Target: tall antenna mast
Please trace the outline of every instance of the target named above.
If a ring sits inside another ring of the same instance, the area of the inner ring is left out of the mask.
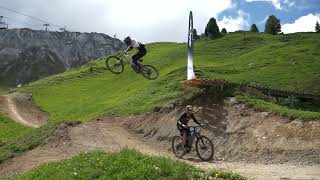
[[[188,36],[188,57],[187,74],[187,80],[195,79],[196,77],[193,68],[193,16],[192,11],[190,11],[189,18]]]

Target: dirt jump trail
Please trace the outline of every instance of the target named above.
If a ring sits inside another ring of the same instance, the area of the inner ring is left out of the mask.
[[[165,144],[155,141],[151,141],[144,139],[142,134],[139,135],[130,130],[125,126],[126,120],[110,118],[105,118],[100,120],[95,120],[71,127],[64,124],[60,125],[54,138],[50,139],[48,144],[42,147],[39,147],[20,156],[6,162],[0,165],[0,179],[8,177],[28,171],[35,167],[48,162],[58,161],[63,159],[70,158],[82,152],[86,152],[99,149],[110,152],[117,151],[125,147],[137,149],[144,153],[152,155],[163,156],[174,158],[169,148]],[[258,163],[243,163],[227,162],[215,160],[211,162],[200,162],[197,157],[192,155],[189,155],[178,161],[183,161],[204,169],[220,169],[226,171],[236,172],[248,177],[251,179],[278,179],[282,178],[293,179],[320,179],[320,165],[315,165],[310,166],[306,165],[301,165],[275,164],[269,165]]]
[[[292,120],[268,113],[256,111],[232,100],[216,100],[208,95],[193,98],[188,104],[193,104],[199,113],[195,115],[207,126],[201,133],[213,140],[215,148],[214,160],[207,162],[201,162],[195,154],[194,150],[182,159],[176,159],[171,152],[171,138],[178,133],[176,126],[176,119],[183,110],[184,104],[172,104],[149,113],[120,118],[104,117],[77,125],[68,125],[64,123],[59,126],[53,136],[46,139],[46,145],[34,149],[19,156],[0,164],[0,179],[27,172],[33,168],[45,163],[70,158],[80,153],[95,150],[102,150],[110,152],[117,151],[125,147],[137,149],[146,154],[169,157],[181,161],[186,162],[207,170],[212,169],[219,169],[225,171],[235,172],[253,179],[320,179],[320,120],[306,121],[297,119]],[[25,125],[29,124],[37,128],[47,121],[47,117],[31,100],[31,95],[18,93],[0,97],[2,110],[6,112],[14,119],[20,122],[24,121]]]
[[[12,119],[18,123],[19,123],[25,126],[34,128],[38,128],[46,123],[48,119],[48,115],[44,112],[40,110],[40,109],[32,100],[32,96],[31,94],[23,93],[19,93],[15,92],[7,95],[4,95],[0,96],[0,110],[4,112]]]

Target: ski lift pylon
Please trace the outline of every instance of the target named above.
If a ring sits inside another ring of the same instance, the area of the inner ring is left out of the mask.
[[[0,29],[8,29],[8,24],[3,21],[3,16],[0,16]]]

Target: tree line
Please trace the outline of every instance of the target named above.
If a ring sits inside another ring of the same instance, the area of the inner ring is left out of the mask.
[[[199,39],[200,37],[205,38],[210,39],[210,40],[219,38],[223,36],[223,34],[226,34],[227,32],[226,28],[222,28],[222,30],[220,31],[215,18],[213,17],[212,17],[207,24],[205,30],[204,34],[203,34],[200,36],[197,33],[196,29],[193,29],[193,35],[194,39]],[[275,35],[279,34],[283,34],[281,31],[281,26],[280,21],[276,16],[272,15],[270,15],[266,21],[264,33]],[[258,33],[260,31],[259,30],[256,24],[252,24],[250,30],[250,32]],[[320,31],[320,27],[319,22],[316,22],[315,29],[315,31],[319,33]]]

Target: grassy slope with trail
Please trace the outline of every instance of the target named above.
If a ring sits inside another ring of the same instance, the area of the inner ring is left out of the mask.
[[[102,114],[111,114],[124,115],[151,111],[154,107],[163,105],[180,97],[184,90],[179,83],[186,75],[186,45],[182,43],[153,43],[147,45],[148,53],[144,58],[145,64],[151,64],[159,69],[160,77],[154,81],[145,80],[141,75],[135,73],[130,67],[125,66],[125,72],[119,75],[113,74],[108,71],[100,73],[90,72],[90,66],[88,65],[57,75],[37,81],[24,88],[24,91],[32,92],[35,100],[38,105],[50,114],[49,121],[86,120]],[[196,41],[195,46],[195,69],[201,70],[204,77],[215,78],[221,78],[235,82],[241,82],[268,87],[293,91],[320,94],[320,51],[316,50],[320,47],[320,35],[316,33],[303,33],[274,36],[265,34],[249,33],[245,37],[240,33],[231,33],[220,39],[212,41]],[[105,67],[104,60],[95,61],[95,67]]]
[[[154,108],[191,95],[193,93],[183,89],[179,82],[186,78],[186,43],[152,43],[147,45],[148,54],[144,58],[144,63],[153,65],[159,70],[160,76],[156,81],[145,80],[141,75],[135,73],[130,67],[125,66],[125,72],[119,75],[113,74],[108,71],[90,71],[90,65],[86,65],[61,74],[55,75],[32,83],[24,87],[20,91],[32,92],[35,102],[45,111],[49,113],[49,125],[39,129],[44,129],[62,121],[87,120],[103,114],[125,115],[150,111]],[[320,54],[318,50],[320,46],[320,35],[315,33],[303,33],[274,36],[262,34],[247,33],[245,37],[242,33],[231,33],[218,40],[210,41],[203,40],[195,42],[194,58],[195,69],[200,70],[205,78],[221,78],[235,82],[245,82],[250,84],[293,91],[320,94]],[[100,70],[105,66],[104,59],[93,62],[94,67]],[[12,146],[7,146],[5,157],[20,147],[20,145]],[[34,145],[41,144],[41,139]],[[37,130],[41,136],[41,130]]]

